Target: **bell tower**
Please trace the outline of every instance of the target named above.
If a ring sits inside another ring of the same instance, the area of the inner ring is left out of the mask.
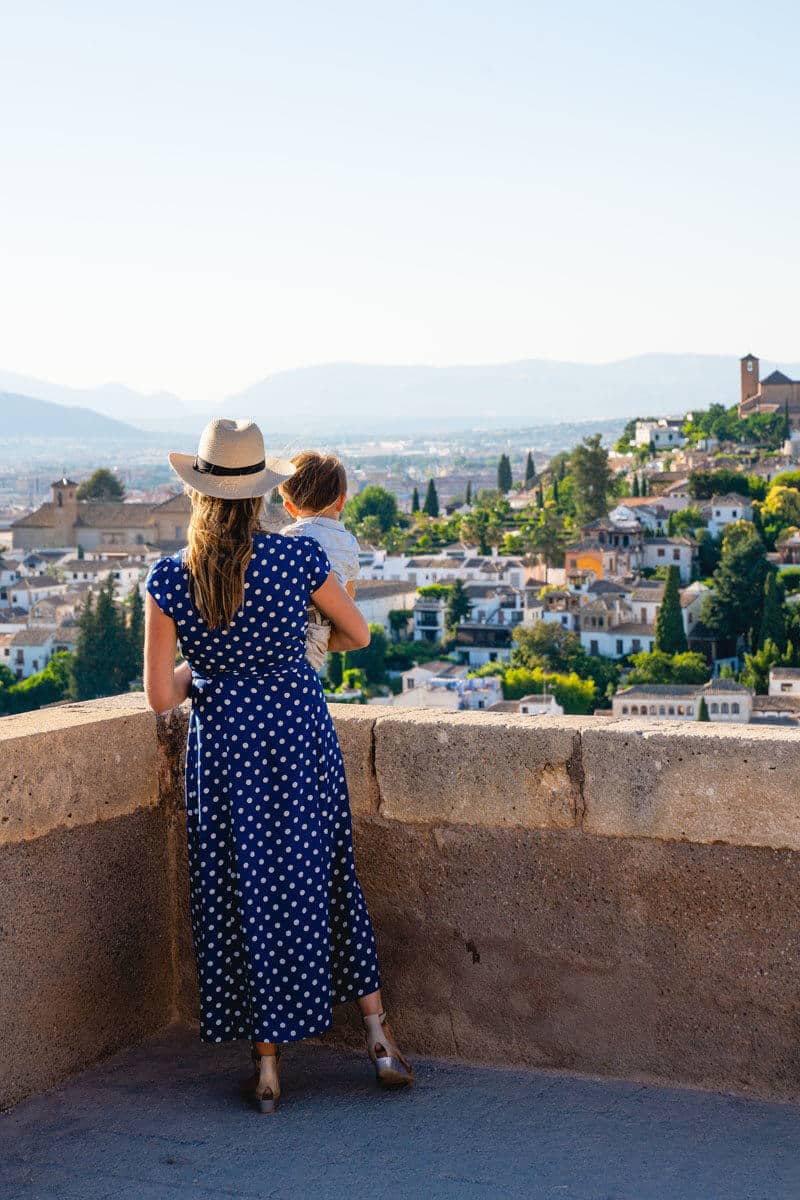
[[[740,404],[744,404],[748,400],[757,395],[760,390],[759,375],[759,359],[749,353],[740,360],[740,375],[741,387]]]
[[[68,547],[76,544],[75,529],[78,514],[77,483],[65,476],[52,483],[53,545],[59,547]]]

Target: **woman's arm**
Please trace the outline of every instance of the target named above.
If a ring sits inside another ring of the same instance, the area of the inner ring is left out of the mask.
[[[332,571],[321,586],[312,595],[313,603],[334,626],[328,646],[331,651],[355,650],[367,646],[370,640],[369,628],[361,613]]]
[[[147,592],[145,605],[144,689],[150,707],[157,713],[163,713],[179,705],[188,697],[191,683],[191,669],[186,661],[175,668],[175,657],[177,642],[177,632],[175,622],[161,610],[151,595]]]

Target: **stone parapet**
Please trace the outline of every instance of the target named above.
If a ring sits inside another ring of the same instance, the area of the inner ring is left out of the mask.
[[[373,707],[332,707],[350,784],[357,862],[376,928],[385,989],[395,1025],[411,1051],[673,1082],[800,1100],[795,1004],[800,987],[800,809],[794,796],[800,772],[800,738],[790,729],[584,718],[442,713]],[[0,721],[0,1023],[7,1032],[0,1060],[0,1102],[9,1103],[177,1019],[190,1021],[196,1012],[183,815],[183,757],[189,709],[155,719],[139,695],[45,710]],[[337,1013],[334,1038],[356,1036],[346,1017]]]

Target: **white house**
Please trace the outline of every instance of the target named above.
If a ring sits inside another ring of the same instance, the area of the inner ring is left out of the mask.
[[[404,581],[376,580],[356,581],[356,602],[367,623],[381,625],[387,634],[391,635],[390,612],[397,610],[407,610],[411,619],[416,599],[416,587]]]
[[[724,495],[713,496],[702,510],[708,519],[708,529],[713,537],[718,537],[727,525],[740,520],[752,521],[753,512],[752,505],[748,499],[734,493]]]
[[[64,578],[73,586],[80,583],[86,583],[101,586],[110,578],[114,578],[119,593],[126,594],[147,574],[145,564],[141,560],[124,558],[75,558],[64,561],[59,567]]]
[[[787,668],[773,668],[770,672],[768,690],[768,696],[795,696],[800,697],[800,668]]]
[[[705,699],[710,720],[729,723],[750,723],[753,705],[753,694],[747,687],[732,680],[714,679],[703,685],[636,685],[619,690],[612,699],[613,717],[654,717],[671,720],[697,720],[701,698]]]
[[[0,634],[0,645],[2,649],[0,659],[12,672],[19,681],[43,670],[53,653],[53,630],[42,627],[27,627],[12,633]]]
[[[559,704],[553,694],[530,694],[523,697],[518,701],[518,710],[521,715],[563,715],[564,711],[563,706]]]
[[[695,544],[691,539],[682,537],[675,538],[653,537],[644,539],[641,551],[641,565],[647,568],[675,565],[678,569],[680,581],[688,584],[691,578],[693,561],[695,552]]]
[[[681,447],[686,440],[681,430],[685,422],[683,418],[662,418],[655,420],[643,420],[637,421],[635,427],[634,442],[636,446],[652,446],[657,450],[666,450]]]
[[[445,598],[440,596],[419,596],[414,604],[413,611],[414,626],[413,631],[413,640],[435,643],[443,640],[445,632],[446,614],[447,603]]]
[[[7,600],[10,605],[28,612],[37,600],[62,594],[67,590],[68,584],[54,576],[38,575],[19,580],[7,588]]]

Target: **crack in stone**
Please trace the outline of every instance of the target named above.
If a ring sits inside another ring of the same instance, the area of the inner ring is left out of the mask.
[[[566,764],[567,771],[572,784],[573,804],[573,818],[576,828],[582,832],[584,828],[587,808],[585,796],[585,775],[583,763],[582,742],[582,733],[578,729],[574,736],[573,749]]]

